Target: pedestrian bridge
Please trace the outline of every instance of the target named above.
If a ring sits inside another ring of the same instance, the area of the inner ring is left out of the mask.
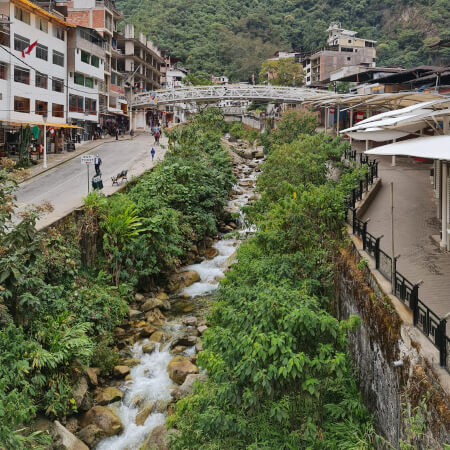
[[[321,99],[325,97],[330,98],[334,93],[305,88],[258,85],[236,84],[235,85],[217,86],[200,86],[188,87],[177,89],[168,89],[145,93],[136,94],[133,99],[133,108],[141,108],[171,104],[184,103],[216,103],[223,100],[248,100],[252,101],[256,100],[267,101],[275,103],[301,103],[308,100]]]

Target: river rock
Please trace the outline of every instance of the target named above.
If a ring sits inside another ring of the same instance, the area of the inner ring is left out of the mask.
[[[190,395],[193,389],[195,381],[204,382],[207,378],[207,374],[189,374],[181,386],[179,386],[171,392],[171,396],[177,401],[186,396]]]
[[[198,367],[191,363],[189,359],[183,356],[178,355],[171,359],[168,365],[168,369],[169,377],[178,384],[182,384],[186,378],[190,374],[197,374],[199,371]]]
[[[150,342],[154,342],[161,343],[165,342],[167,340],[167,336],[164,332],[160,331],[157,331],[151,335],[149,339]]]
[[[201,325],[203,326],[199,326],[197,329],[200,334],[203,335],[203,333],[209,328],[205,325]]]
[[[169,450],[167,443],[168,432],[165,425],[161,425],[154,428],[151,433],[146,440],[139,450],[152,450],[156,449],[161,450]]]
[[[131,320],[140,320],[144,318],[144,313],[141,311],[134,309],[130,308],[128,312],[128,316],[130,319]]]
[[[156,343],[154,342],[150,342],[148,343],[143,345],[142,348],[143,353],[147,354],[151,354],[156,348]]]
[[[76,384],[73,388],[72,393],[78,407],[82,404],[86,394],[88,391],[88,384],[87,380],[84,376],[79,378],[77,383]]]
[[[123,365],[119,365],[114,367],[113,372],[115,377],[123,378],[124,377],[130,373],[130,368],[127,366]]]
[[[97,404],[104,406],[105,406],[111,403],[122,399],[123,398],[123,394],[119,389],[112,387],[108,387],[104,389],[97,395],[95,400]]]
[[[80,424],[83,428],[89,425],[96,425],[102,432],[103,436],[107,437],[117,435],[123,431],[123,426],[120,420],[115,413],[106,407],[102,406],[95,406],[86,413],[81,419]]]
[[[98,426],[91,424],[81,429],[76,435],[76,436],[91,448],[94,448],[103,437],[105,436],[102,430]]]
[[[171,306],[169,301],[157,298],[149,298],[142,306],[142,311],[147,312],[156,308],[159,308],[165,310],[170,310]]]
[[[148,337],[156,331],[156,327],[152,325],[147,325],[140,331],[140,335],[143,339],[144,338]]]
[[[136,425],[140,426],[144,425],[145,422],[148,417],[152,412],[154,408],[155,404],[155,402],[154,401],[150,401],[146,403],[139,409],[138,415],[137,413],[136,418]]]
[[[50,430],[54,443],[54,448],[61,450],[90,450],[80,439],[75,436],[64,427],[60,422],[56,420]]]
[[[135,295],[135,300],[140,303],[144,302],[145,300],[145,298],[143,294],[137,293]]]
[[[124,329],[120,327],[116,327],[114,330],[114,334],[116,338],[120,339],[126,336],[127,333],[126,333],[125,329]]]
[[[157,299],[164,300],[169,300],[169,296],[163,291],[159,292],[156,296]]]
[[[192,270],[182,272],[173,274],[169,277],[168,284],[168,288],[170,293],[174,293],[186,287],[187,287],[200,280],[200,275],[196,272]]]
[[[123,360],[122,363],[124,366],[128,366],[130,368],[134,367],[140,364],[140,359],[136,358],[130,358]]]
[[[208,248],[205,252],[205,257],[210,260],[216,257],[218,254],[219,253],[217,249],[212,247],[210,248]]]
[[[200,343],[202,342],[198,343],[195,345],[195,349],[196,353],[198,353],[202,351],[203,351],[202,343]]]
[[[183,319],[183,323],[188,326],[196,326],[197,324],[197,318],[194,316],[188,316]]]
[[[173,348],[170,353],[173,354],[180,354],[186,350],[188,348],[185,346],[180,346],[178,345]]]
[[[147,321],[148,322],[155,326],[160,326],[163,324],[163,320],[165,320],[165,316],[162,313],[159,308],[155,308],[154,310],[147,312],[145,316]]]
[[[92,386],[97,386],[98,384],[98,379],[99,369],[97,368],[87,368],[86,367],[85,372],[88,378],[89,382]]]
[[[174,348],[177,346],[182,346],[189,347],[195,345],[197,341],[197,337],[195,336],[183,336],[173,341],[172,346]]]

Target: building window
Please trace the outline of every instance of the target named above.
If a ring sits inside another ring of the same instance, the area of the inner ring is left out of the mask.
[[[347,59],[346,57],[347,61],[351,61],[351,57],[347,57]]]
[[[53,64],[58,65],[64,67],[64,54],[57,51],[53,50]]]
[[[61,40],[64,41],[64,29],[61,28],[55,25],[53,25],[53,33],[56,38]]]
[[[93,88],[94,87],[93,84],[93,79],[91,78],[86,77],[85,80],[85,86],[89,88]]]
[[[90,55],[89,53],[82,50],[81,51],[81,61],[85,63],[90,64]]]
[[[26,49],[30,44],[30,40],[19,35],[15,34],[14,35],[14,49],[18,51],[22,51]]]
[[[16,6],[15,7],[15,18],[27,24],[30,24],[30,13]]]
[[[117,80],[116,82],[117,77],[115,73],[111,73],[111,84],[116,85],[116,84]]]
[[[82,96],[70,95],[69,98],[69,112],[76,112],[83,113],[84,111],[84,99]]]
[[[48,33],[48,21],[42,18],[38,17],[36,17],[36,28],[43,32]]]
[[[84,86],[84,76],[78,73],[75,73],[74,76],[74,83],[79,85]]]
[[[36,100],[35,103],[35,114],[46,116],[47,116],[48,112],[48,106],[47,102]]]
[[[14,97],[14,111],[19,112],[26,113],[30,113],[30,99],[21,97]]]
[[[100,61],[99,57],[98,57],[94,55],[92,55],[91,58],[91,65],[97,68],[99,68],[99,65]]]
[[[64,105],[58,104],[54,104],[53,102],[52,107],[52,116],[55,117],[63,118],[64,116]]]
[[[25,84],[30,84],[30,71],[31,70],[22,68],[15,66],[14,69],[14,81],[17,82]]]
[[[85,111],[92,115],[96,115],[96,100],[91,99],[86,97],[85,100]]]
[[[36,72],[35,79],[35,86],[40,88],[47,89],[48,87],[48,76],[39,72]]]
[[[48,47],[45,46],[40,44],[37,44],[36,47],[36,57],[43,60],[48,61]]]
[[[0,79],[6,80],[7,78],[7,64],[2,62],[0,62]]]
[[[63,93],[64,91],[64,81],[61,79],[57,78],[53,78],[52,81],[52,89],[53,91]]]

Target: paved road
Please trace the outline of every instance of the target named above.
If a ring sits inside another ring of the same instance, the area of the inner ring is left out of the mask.
[[[81,166],[80,157],[78,157],[21,184],[17,193],[18,208],[23,209],[30,205],[37,205],[47,202],[51,203],[54,210],[38,222],[38,228],[45,226],[62,217],[81,205],[83,198],[87,195],[88,189],[87,169],[85,165]],[[150,150],[154,143],[154,139],[148,134],[136,136],[134,140],[112,142],[106,143],[95,149],[94,154],[98,153],[102,161],[101,171],[105,188],[103,192],[108,195],[118,189],[111,186],[111,177],[124,170],[128,170],[128,176],[140,175],[154,165],[151,159]],[[155,162],[163,157],[165,150],[157,145]],[[95,170],[91,166],[90,171],[90,177],[94,176]],[[163,147],[166,140],[162,140]]]

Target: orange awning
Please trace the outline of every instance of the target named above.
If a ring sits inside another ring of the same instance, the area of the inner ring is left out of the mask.
[[[12,0],[12,3],[19,5],[32,12],[37,15],[47,18],[49,21],[57,23],[65,27],[70,27],[74,28],[75,26],[56,16],[46,11],[30,1],[26,0]]]

